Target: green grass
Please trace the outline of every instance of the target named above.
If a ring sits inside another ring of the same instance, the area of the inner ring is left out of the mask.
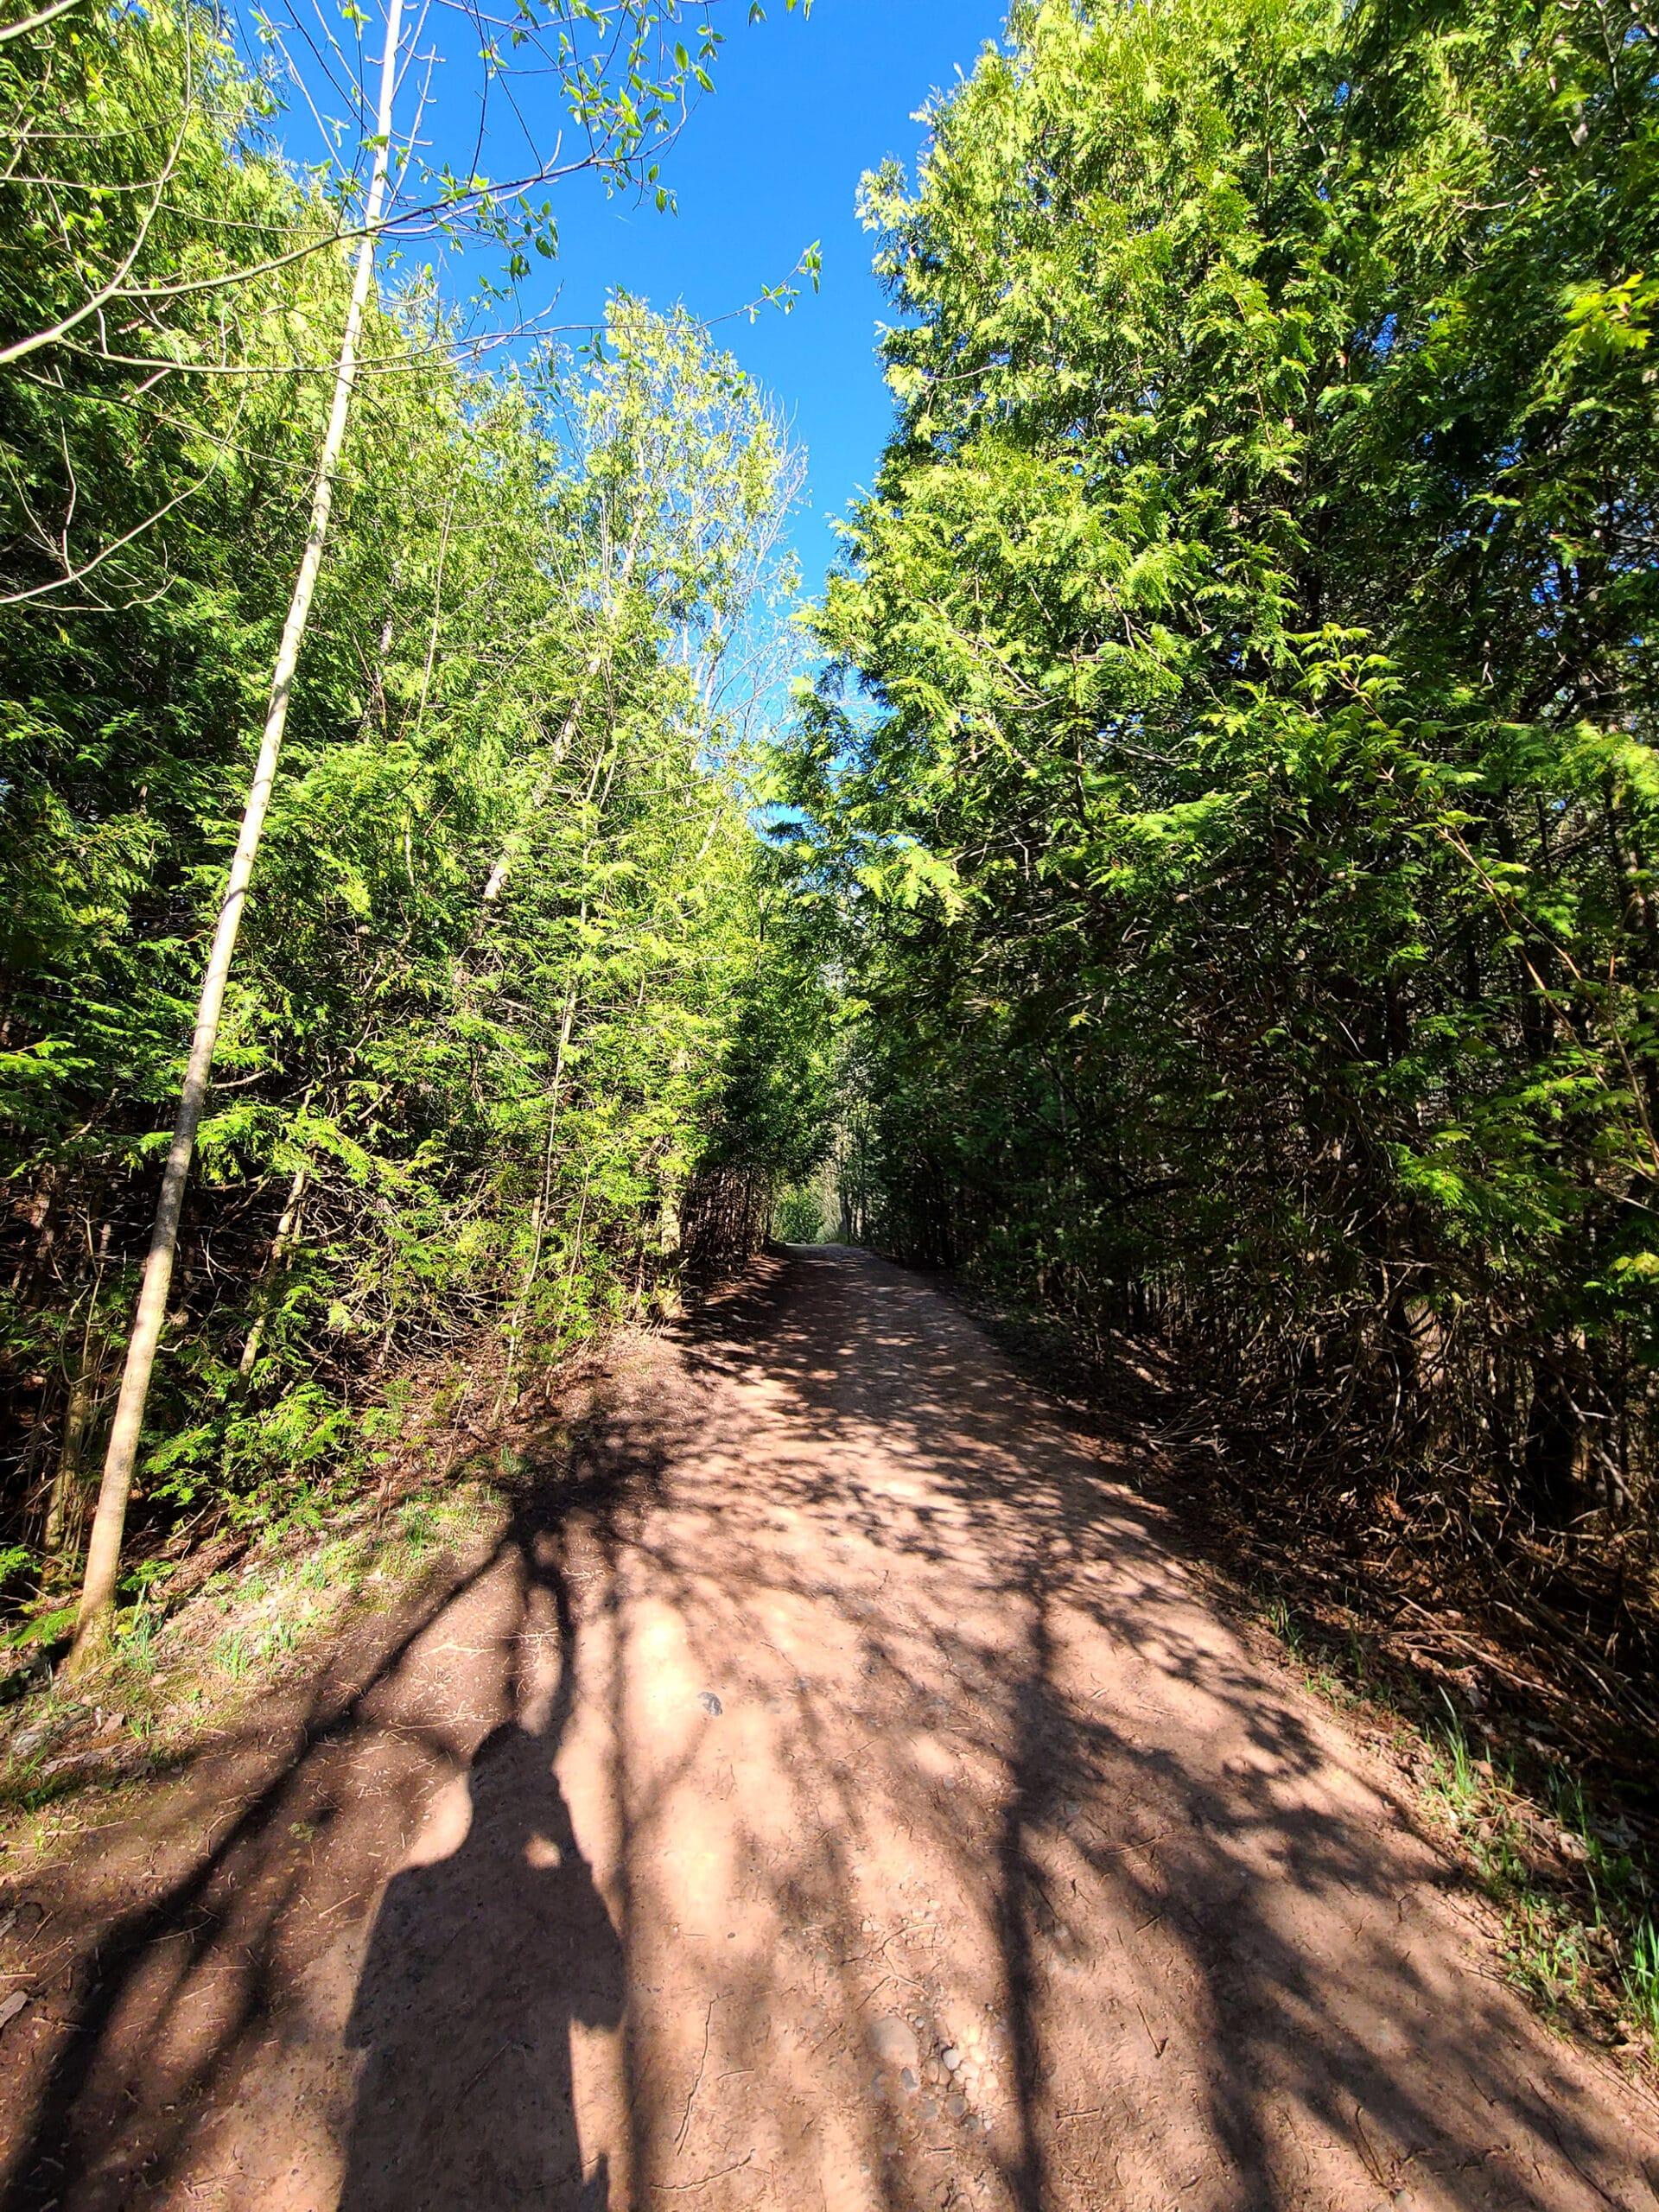
[[[119,1673],[136,1684],[145,1683],[153,1677],[156,1666],[156,1641],[162,1623],[155,1608],[142,1605],[135,1607],[118,1645],[117,1662]]]
[[[322,1646],[362,1611],[395,1605],[417,1584],[445,1547],[471,1539],[494,1519],[500,1509],[487,1488],[469,1484],[405,1499],[385,1517],[318,1535],[299,1548],[293,1530],[274,1534],[255,1556],[213,1577],[181,1609],[168,1614],[163,1574],[138,1573],[123,1583],[135,1599],[118,1616],[115,1649],[96,1681],[78,1692],[87,1703],[119,1714],[150,1760],[176,1760],[225,1709],[274,1685],[302,1654]],[[47,1776],[39,1770],[59,1754],[54,1736],[9,1766],[0,1801],[31,1834],[30,1848],[61,1848],[82,1831],[86,1816],[74,1802],[101,1780],[96,1764]],[[45,1684],[28,1695],[11,1717],[13,1737],[54,1720],[61,1703],[54,1687]]]
[[[1636,2023],[1659,2053],[1659,1929],[1651,1917],[1644,1916],[1637,1924],[1628,1947],[1623,1978],[1625,1996]]]
[[[1256,1590],[1262,1614],[1311,1689],[1340,1707],[1363,1700],[1414,1729],[1427,1755],[1419,1776],[1425,1796],[1452,1833],[1503,1921],[1501,1955],[1507,1976],[1547,2012],[1589,2013],[1609,2033],[1614,2023],[1659,2062],[1659,1935],[1643,1877],[1614,1827],[1605,1834],[1580,1781],[1561,1765],[1551,1764],[1537,1787],[1523,1783],[1514,1763],[1478,1750],[1444,1687],[1439,1692],[1446,1719],[1409,1719],[1382,1683],[1371,1680],[1357,1630],[1337,1644],[1307,1629],[1281,1592]],[[1559,1840],[1567,1865],[1559,1873],[1553,1864]]]
[[[437,1514],[432,1501],[417,1499],[403,1507],[399,1517],[399,1532],[403,1543],[417,1557],[431,1548],[440,1541],[441,1532]]]
[[[1612,1999],[1622,1996],[1627,2026],[1659,2057],[1659,1930],[1641,1907],[1642,1885],[1634,1860],[1599,1834],[1580,1780],[1553,1769],[1543,1794],[1555,1824],[1572,1844],[1569,1856],[1581,1870],[1589,1901],[1541,1878],[1535,1862],[1537,1837],[1522,1818],[1512,1771],[1502,1779],[1474,1755],[1463,1728],[1455,1719],[1433,1732],[1427,1789],[1470,1856],[1485,1892],[1503,1915],[1503,1958],[1510,1980],[1548,2012],[1568,2004],[1605,2013]]]
[[[1268,1599],[1265,1609],[1266,1617],[1269,1626],[1292,1656],[1300,1661],[1305,1655],[1305,1637],[1287,1603],[1281,1596],[1274,1595]]]

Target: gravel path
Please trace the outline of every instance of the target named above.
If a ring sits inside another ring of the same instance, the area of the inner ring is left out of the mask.
[[[1412,2206],[1641,2212],[1659,2203],[1659,2125],[1637,2091],[1543,2028],[1503,1985],[1451,1871],[1414,1832],[1385,1766],[1207,1599],[1183,1567],[1177,1535],[1090,1444],[1066,1434],[963,1315],[913,1275],[830,1247],[768,1263],[694,1332],[625,1346],[579,1425],[575,1475],[539,1483],[497,1541],[362,1630],[233,1740],[29,1892],[44,1916],[15,1930],[31,2005],[0,2037],[7,2208],[245,2207],[276,2212],[559,2212],[565,2207],[874,2212],[922,2206],[1223,2212]]]

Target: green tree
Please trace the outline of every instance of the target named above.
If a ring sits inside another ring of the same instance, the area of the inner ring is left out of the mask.
[[[1648,1484],[1652,1452],[1655,1140],[1652,693],[1656,429],[1649,362],[1656,106],[1651,33],[1629,10],[1469,3],[1346,10],[1316,0],[1158,0],[1158,5],[1025,5],[967,83],[938,103],[914,187],[891,168],[868,181],[867,206],[899,314],[886,346],[900,420],[821,618],[834,665],[793,753],[814,862],[842,887],[863,1039],[876,1233],[901,1251],[963,1263],[1065,1311],[1086,1335],[1152,1309],[1187,1330],[1239,1399],[1259,1389],[1322,1450],[1358,1439],[1361,1462],[1448,1460],[1548,1519],[1579,1505],[1587,1480],[1616,1513]]]
[[[760,679],[739,671],[790,588],[777,535],[799,472],[755,391],[691,324],[621,302],[590,359],[549,355],[493,376],[463,365],[429,274],[365,286],[360,353],[371,404],[345,410],[327,529],[248,909],[226,989],[168,1307],[168,1357],[156,1368],[135,1459],[147,1543],[183,1514],[283,1515],[359,1452],[357,1419],[394,1364],[503,1319],[519,1362],[666,1290],[678,1265],[671,1221],[719,1133],[737,1011],[760,968],[765,854],[748,820],[743,730]],[[6,1510],[67,1572],[80,1537],[83,1472],[108,1412],[179,1065],[242,813],[257,730],[306,537],[331,387],[312,371],[320,334],[343,327],[353,276],[340,208],[309,198],[252,139],[261,98],[194,17],[197,71],[181,158],[130,275],[174,264],[221,276],[107,346],[70,334],[2,368],[10,486],[0,650],[7,933],[0,952],[0,1121],[12,1207],[0,1351],[19,1422]],[[52,26],[50,49],[21,40],[36,120],[57,105],[89,200],[122,145],[141,186],[171,148],[182,20],[161,12]],[[48,138],[0,208],[10,329],[43,329],[88,292],[40,243]],[[328,250],[289,252],[301,230]]]

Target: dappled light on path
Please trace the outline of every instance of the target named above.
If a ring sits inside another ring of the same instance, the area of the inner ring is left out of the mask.
[[[12,2087],[9,2206],[258,2205],[263,2212],[690,2205],[894,2212],[925,2207],[1526,2207],[1540,2212],[1654,2203],[1653,2122],[1634,2092],[1539,2026],[1497,1979],[1435,1857],[1339,1724],[1231,1626],[1188,1578],[1160,1516],[1038,1404],[969,1322],[916,1276],[825,1247],[768,1263],[676,1342],[635,1344],[518,1506],[499,1538],[336,1658],[260,1738],[229,1746],[60,1884],[86,1958],[61,2036]],[[226,1808],[204,1841],[203,1790]]]

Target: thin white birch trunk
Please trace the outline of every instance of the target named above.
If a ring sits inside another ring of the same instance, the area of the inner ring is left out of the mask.
[[[618,607],[630,583],[643,537],[644,512],[635,517],[619,574],[607,587],[603,635],[588,661],[582,681],[518,827],[509,835],[492,869],[482,895],[485,906],[494,905],[531,830],[551,793],[554,778],[574,739],[593,685],[607,668],[614,643],[612,630]]]
[[[532,1245],[510,1329],[507,1356],[501,1388],[496,1402],[493,1418],[499,1419],[512,1389],[514,1370],[529,1300],[538,1271],[550,1190],[551,1167],[566,1060],[577,1005],[577,982],[574,974],[567,989],[549,1100],[549,1117],[540,1183],[532,1211]]]
[[[531,826],[542,811],[551,791],[554,777],[565,758],[582,712],[586,696],[586,689],[579,692],[570,707],[542,773],[531,794],[524,822],[509,836],[493,865],[482,895],[484,905],[492,906],[498,900],[505,880],[524,842]],[[597,654],[589,664],[587,680],[590,681],[603,664]]]
[[[59,1460],[51,1491],[41,1547],[50,1572],[54,1576],[67,1567],[63,1555],[70,1551],[85,1503],[80,1495],[83,1457],[93,1421],[102,1349],[95,1332],[102,1270],[100,1266],[92,1288],[81,1346],[69,1395]]]
[[[185,1190],[198,1129],[206,1105],[231,964],[278,764],[297,661],[306,631],[326,538],[358,371],[358,348],[371,283],[389,175],[393,99],[403,0],[388,0],[371,180],[350,301],[312,502],[308,537],[278,649],[263,737],[200,995],[197,1017],[96,1508],[69,1669],[78,1674],[97,1661],[111,1637],[126,1515],[147,1397],[166,1314]]]
[[[263,1274],[258,1311],[253,1321],[240,1358],[238,1370],[240,1377],[245,1380],[253,1371],[269,1313],[270,1285],[297,1228],[301,1207],[308,1178],[309,1162],[305,1162],[296,1171]]]

